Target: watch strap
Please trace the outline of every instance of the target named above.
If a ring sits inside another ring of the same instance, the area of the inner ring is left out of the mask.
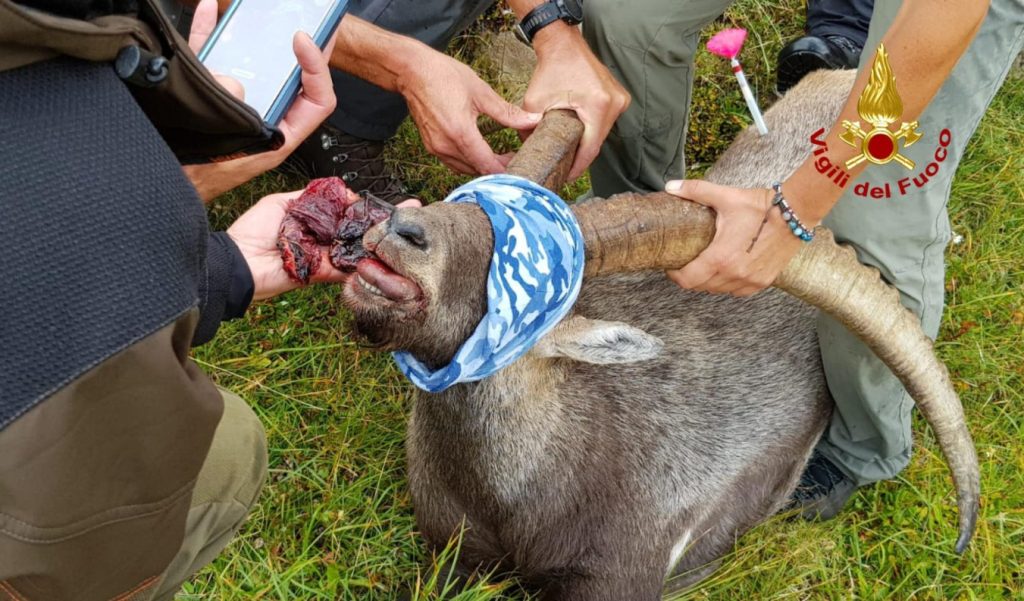
[[[544,27],[562,18],[560,10],[555,1],[550,1],[542,4],[530,11],[519,25],[521,31],[528,41],[532,43],[533,38],[538,31]]]

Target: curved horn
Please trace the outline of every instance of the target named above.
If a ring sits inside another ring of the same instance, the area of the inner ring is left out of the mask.
[[[867,344],[903,384],[934,431],[951,471],[958,494],[959,534],[955,550],[962,554],[972,537],[977,517],[980,491],[979,470],[973,442],[966,425],[963,409],[944,365],[935,355],[932,342],[922,331],[918,318],[900,303],[899,293],[881,279],[878,270],[861,264],[852,248],[837,245],[829,229],[818,227],[813,242],[805,245],[772,284],[832,316]],[[711,209],[662,193],[644,195],[628,193],[601,200],[593,200],[573,207],[584,233],[588,276],[630,271],[674,269],[684,265],[697,256],[714,238],[715,220]]]
[[[551,190],[557,190],[563,186],[574,159],[576,150],[585,128],[573,111],[561,109],[548,111],[519,151],[508,164],[507,170],[509,174],[517,175],[538,183]]]
[[[945,367],[935,355],[931,340],[922,332],[918,318],[901,305],[898,292],[881,280],[878,271],[859,263],[853,250],[838,246],[828,229],[818,227],[814,241],[804,247],[772,284],[831,315],[867,344],[903,384],[930,425],[951,470],[958,495],[959,535],[955,549],[960,554],[966,549],[976,525],[980,492],[979,470],[973,442],[966,425],[963,410]],[[627,193],[604,200],[596,199],[573,207],[585,236],[587,276],[627,271],[679,268],[697,256],[714,238],[715,220],[712,210],[664,193],[641,194]],[[510,172],[540,183],[553,190],[562,186],[583,129],[571,111],[550,111],[508,167]],[[769,153],[775,151],[778,139],[770,136],[759,139]],[[771,123],[771,110],[766,116],[773,131],[786,129],[786,121]],[[778,108],[790,98],[800,99],[791,93],[773,108]]]

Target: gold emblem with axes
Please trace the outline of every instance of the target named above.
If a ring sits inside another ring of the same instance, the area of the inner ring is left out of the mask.
[[[903,108],[902,101],[896,89],[895,77],[889,64],[884,45],[880,44],[872,65],[869,81],[858,100],[857,108],[860,118],[874,127],[869,131],[865,131],[859,122],[843,121],[845,132],[839,136],[844,142],[860,150],[860,154],[846,161],[845,167],[850,170],[866,160],[881,165],[894,160],[909,170],[915,167],[914,161],[901,154],[898,142],[902,138],[904,148],[912,145],[923,136],[917,131],[918,121],[904,122],[894,134],[888,127],[902,116]]]

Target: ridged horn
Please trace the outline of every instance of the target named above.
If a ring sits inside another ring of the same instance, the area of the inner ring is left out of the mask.
[[[900,303],[899,293],[881,279],[878,270],[861,264],[852,248],[837,245],[829,229],[818,227],[813,242],[805,245],[772,284],[830,315],[859,337],[898,377],[933,430],[952,473],[958,495],[959,535],[955,550],[962,554],[972,537],[976,523],[980,493],[979,470],[972,438],[967,428],[962,406],[943,363],[936,357],[931,340],[923,333],[918,318]],[[683,266],[697,256],[714,238],[715,220],[712,210],[661,192],[644,195],[627,193],[573,207],[584,235],[586,254],[586,275],[593,276],[632,271],[673,269]]]
[[[806,244],[772,284],[832,316],[867,344],[903,384],[934,432],[951,471],[958,496],[959,534],[955,548],[958,554],[964,552],[975,530],[980,496],[980,479],[976,453],[958,397],[944,365],[935,355],[931,340],[923,333],[918,318],[900,303],[898,292],[883,281],[877,270],[860,264],[851,248],[838,246],[828,229],[818,227],[813,242]],[[712,210],[664,193],[641,194],[625,193],[606,199],[595,199],[573,207],[585,239],[587,276],[642,270],[662,270],[682,267],[698,255],[714,238],[715,218]],[[531,179],[555,191],[563,185],[584,128],[571,111],[550,111],[510,164],[508,172]]]
[[[558,191],[564,184],[574,159],[577,146],[584,130],[584,126],[573,111],[558,109],[548,111],[517,154],[513,158],[506,169],[508,173],[520,176],[540,184],[551,190]]]

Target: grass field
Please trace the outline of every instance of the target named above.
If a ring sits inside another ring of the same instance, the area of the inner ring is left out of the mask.
[[[914,461],[898,480],[861,490],[838,520],[820,524],[773,520],[743,537],[720,569],[687,599],[1024,599],[1024,293],[1024,80],[1013,76],[1000,92],[961,164],[949,210],[958,242],[948,250],[947,308],[937,348],[960,392],[982,461],[983,509],[976,539],[965,557],[953,555],[955,504],[950,479],[930,432],[918,419]],[[408,589],[419,599],[432,599],[441,587],[416,534],[404,469],[403,435],[412,388],[397,372],[389,358],[362,350],[347,334],[347,316],[337,301],[338,289],[316,287],[253,306],[245,319],[224,326],[216,341],[194,352],[196,360],[219,384],[246,397],[267,427],[271,476],[246,526],[218,560],[187,585],[179,599],[391,599]],[[700,60],[689,145],[690,164],[706,166],[748,120],[738,90],[724,65],[703,55]],[[752,37],[744,51],[745,67],[762,99],[771,97],[773,59],[782,42],[798,33],[802,24],[801,2],[739,2],[725,17],[752,29]],[[460,181],[421,149],[414,127],[407,123],[388,152],[414,193],[437,200]],[[300,187],[304,183],[280,174],[269,174],[213,204],[210,217],[221,228],[249,204],[267,192]],[[514,582],[482,582],[456,598],[466,601],[522,598]],[[471,62],[481,43],[475,32],[455,42],[454,51]],[[491,141],[510,148],[514,141],[509,133],[498,133]]]

